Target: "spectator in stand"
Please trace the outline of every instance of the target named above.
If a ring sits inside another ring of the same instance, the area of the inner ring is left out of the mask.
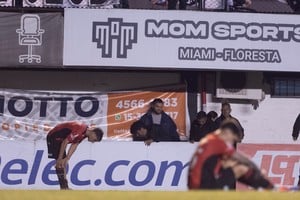
[[[150,140],[146,143],[150,143],[147,145],[150,145],[153,141],[157,142],[164,141],[180,141],[179,135],[177,131],[177,127],[175,123],[172,118],[163,111],[164,102],[160,99],[155,99],[150,103],[150,108],[147,113],[144,114],[139,121],[139,122],[143,123],[143,127],[148,133],[143,135],[147,135],[148,136]],[[133,136],[135,133],[134,132],[133,130]]]
[[[154,133],[150,131],[152,130],[147,130],[147,129],[144,123],[140,121],[137,121],[133,123],[130,128],[130,133],[131,131],[133,141],[142,141],[144,142],[146,146],[148,146],[153,142],[160,142],[159,137],[157,138],[158,135],[156,134],[152,134]]]
[[[296,141],[298,139],[300,130],[300,115],[299,113],[298,117],[297,117],[293,127],[293,131],[292,136],[294,141]]]
[[[218,114],[214,111],[209,111],[211,112],[207,113],[207,119],[211,124],[213,131],[214,131],[218,128],[216,124],[216,122],[215,122],[218,117]]]
[[[244,137],[244,130],[240,123],[238,119],[237,119],[232,116],[231,115],[231,110],[232,112],[231,106],[230,104],[226,102],[227,103],[222,103],[221,109],[221,113],[220,117],[217,118],[215,122],[216,124],[216,128],[219,128],[224,120],[227,119],[231,119],[236,120],[237,124],[238,122],[239,127],[241,130],[241,139],[240,143]]]
[[[176,10],[177,5],[178,1],[179,1],[179,9],[182,10],[186,10],[186,0],[172,0],[168,0],[168,9],[171,10]]]
[[[140,121],[137,121],[133,123],[130,128],[130,133],[131,131],[133,141],[144,141],[146,145],[150,145],[155,139],[155,138],[153,139],[151,134],[149,130],[148,131],[144,123]]]
[[[215,111],[211,111],[207,113],[207,116],[208,120],[212,120],[210,121],[215,122],[218,117],[218,115]]]
[[[192,122],[191,126],[190,135],[190,142],[198,142],[208,134],[214,131],[214,126],[212,121],[208,120],[206,113],[203,111],[199,111],[201,112],[197,113],[196,119]]]
[[[300,130],[300,114],[298,114],[298,117],[297,117],[293,127],[293,131],[292,136],[294,141],[296,141],[298,139]],[[299,173],[298,183],[298,187],[300,187],[300,175]],[[300,174],[300,169],[299,172]]]

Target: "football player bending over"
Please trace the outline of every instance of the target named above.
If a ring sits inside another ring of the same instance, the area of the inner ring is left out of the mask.
[[[103,135],[103,131],[98,128],[93,128],[81,123],[75,122],[65,122],[58,125],[51,130],[50,131],[47,136],[48,158],[52,158],[56,160],[56,172],[60,186],[61,190],[69,190],[68,183],[66,176],[66,167],[69,160],[75,151],[78,145],[86,138],[87,138],[89,142],[98,142],[102,140]],[[68,144],[71,144],[67,154],[66,151]]]
[[[240,141],[241,133],[241,129],[235,120],[225,120],[222,124],[219,129],[205,137],[201,140],[197,149],[192,158],[189,169],[188,180],[188,187],[190,190],[195,189],[234,189],[236,180],[240,182],[256,189],[260,188],[271,189],[275,186],[264,176],[256,165],[246,157],[235,151],[233,144],[238,141]]]

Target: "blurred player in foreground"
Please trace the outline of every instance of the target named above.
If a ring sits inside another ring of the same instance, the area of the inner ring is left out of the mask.
[[[47,136],[48,158],[54,158],[56,161],[56,172],[61,190],[65,190],[69,189],[65,169],[69,160],[75,151],[78,145],[87,137],[89,142],[98,142],[102,140],[103,135],[103,131],[98,128],[89,128],[87,125],[76,122],[67,122],[59,124],[50,131]],[[72,143],[69,149],[66,155],[66,149],[69,143]]]
[[[221,125],[219,129],[214,132],[214,134],[210,134],[201,140],[197,149],[192,158],[188,176],[188,185],[189,189],[234,189],[235,184],[235,180],[257,189],[259,188],[272,189],[274,186],[268,179],[264,177],[256,165],[246,157],[236,152],[233,146],[234,143],[240,140],[241,134],[241,130],[238,125],[234,120],[225,120]]]

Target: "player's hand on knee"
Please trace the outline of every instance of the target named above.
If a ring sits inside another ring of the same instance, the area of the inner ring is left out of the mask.
[[[66,167],[68,163],[68,159],[66,158],[62,159],[58,159],[56,163],[56,168],[61,168],[62,169],[66,168]]]
[[[64,168],[64,159],[58,159],[56,162],[56,168],[60,168],[60,169]]]
[[[153,141],[153,139],[149,139],[144,142],[146,146],[150,146],[150,145]]]
[[[63,161],[62,165],[63,163],[63,168],[67,168],[66,167],[68,163],[68,159],[66,157],[65,159],[64,157]]]

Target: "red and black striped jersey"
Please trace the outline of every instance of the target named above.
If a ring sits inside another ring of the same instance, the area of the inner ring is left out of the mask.
[[[217,175],[221,167],[221,159],[225,157],[231,156],[235,151],[234,147],[231,145],[226,144],[224,140],[221,139],[218,135],[214,134],[209,134],[201,140],[199,146],[198,146],[196,151],[193,156],[192,159],[190,166],[189,171],[188,185],[190,189],[197,189],[201,188],[201,185],[202,169],[204,165],[207,160],[213,157],[217,157],[219,158],[219,162],[217,162],[215,166],[212,166],[214,169],[215,174]]]
[[[70,143],[80,143],[86,136],[85,134],[88,127],[87,125],[81,123],[75,122],[67,122],[59,124],[49,131],[48,136],[53,137],[55,137],[56,140],[61,140],[61,141],[67,138],[67,139],[69,142]]]

